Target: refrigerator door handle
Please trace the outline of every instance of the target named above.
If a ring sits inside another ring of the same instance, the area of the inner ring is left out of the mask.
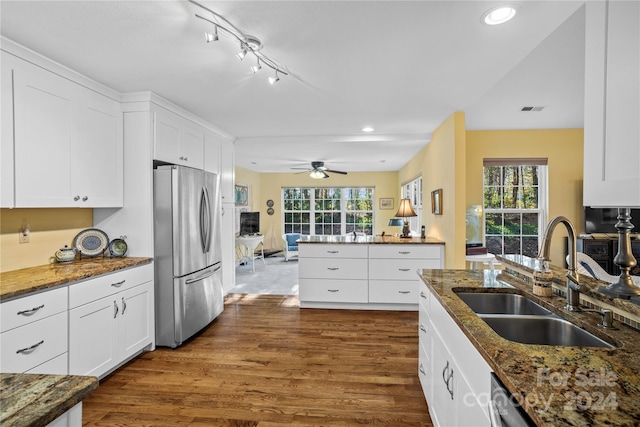
[[[209,197],[206,188],[203,187],[202,191],[200,209],[200,234],[203,253],[209,252],[211,243],[211,213]]]
[[[184,283],[189,284],[194,283],[205,279],[212,276],[213,275],[218,272],[221,268],[222,267],[218,266],[215,269],[203,275],[196,277],[192,279],[189,279]]]

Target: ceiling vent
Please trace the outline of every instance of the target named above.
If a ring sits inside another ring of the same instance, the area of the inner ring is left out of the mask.
[[[527,112],[532,111],[542,111],[544,107],[545,106],[526,106],[522,107],[521,111]]]

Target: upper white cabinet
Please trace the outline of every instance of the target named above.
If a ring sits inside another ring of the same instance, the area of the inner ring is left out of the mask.
[[[193,124],[187,120],[165,109],[158,107],[155,113],[155,129],[154,152],[154,159],[173,164],[187,166],[198,169],[204,169],[204,155],[205,139],[204,130]]]
[[[640,2],[611,0],[607,1],[586,2],[585,85],[584,158],[584,204],[588,206],[611,207],[640,207],[640,100]]]
[[[210,131],[207,131],[205,135],[204,156],[204,171],[211,172],[220,175],[221,159],[221,152],[222,138]]]
[[[221,155],[220,159],[221,177],[221,190],[223,203],[235,203],[235,151],[233,142],[226,140],[221,140]]]
[[[13,133],[6,130],[7,123],[3,122],[3,146],[13,141],[14,170],[12,176],[3,171],[3,181],[7,179],[14,183],[13,204],[3,196],[3,207],[121,207],[123,203],[123,152],[122,113],[118,102],[28,62],[11,58],[11,69],[3,68],[3,84],[7,73],[11,75],[13,94]],[[3,52],[3,59],[9,55]]]

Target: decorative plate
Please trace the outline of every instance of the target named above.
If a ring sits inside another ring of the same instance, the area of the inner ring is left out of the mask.
[[[267,211],[268,215],[273,215],[274,213],[274,209],[272,208],[268,208]]]
[[[112,257],[124,257],[126,253],[128,248],[127,244],[123,238],[117,238],[112,240],[109,244],[109,252]]]
[[[76,249],[82,256],[93,257],[101,255],[107,247],[109,243],[109,239],[106,233],[101,230],[93,228],[82,230],[74,239],[73,244]]]
[[[267,207],[271,208],[271,206],[272,208],[274,204],[273,200],[269,199],[266,203]]]

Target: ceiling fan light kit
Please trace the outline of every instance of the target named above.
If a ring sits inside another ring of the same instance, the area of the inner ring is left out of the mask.
[[[311,161],[311,169],[306,169],[305,172],[310,172],[309,176],[314,179],[320,179],[329,178],[327,172],[331,173],[335,173],[345,175],[347,175],[347,172],[329,169],[324,166],[324,161]],[[294,169],[304,169],[302,168],[291,168]]]
[[[261,42],[257,37],[245,34],[236,27],[226,18],[194,0],[189,0],[189,2],[211,14],[211,19],[196,13],[196,17],[213,25],[214,29],[213,33],[209,32],[205,32],[205,39],[206,43],[211,43],[219,40],[218,34],[218,30],[221,30],[228,35],[240,42],[240,51],[236,55],[238,59],[242,61],[249,53],[253,54],[257,60],[256,65],[251,66],[251,70],[255,74],[262,68],[261,63],[269,67],[275,71],[275,75],[268,78],[269,83],[272,85],[279,81],[279,74],[288,75],[284,67],[261,52],[263,46]]]

